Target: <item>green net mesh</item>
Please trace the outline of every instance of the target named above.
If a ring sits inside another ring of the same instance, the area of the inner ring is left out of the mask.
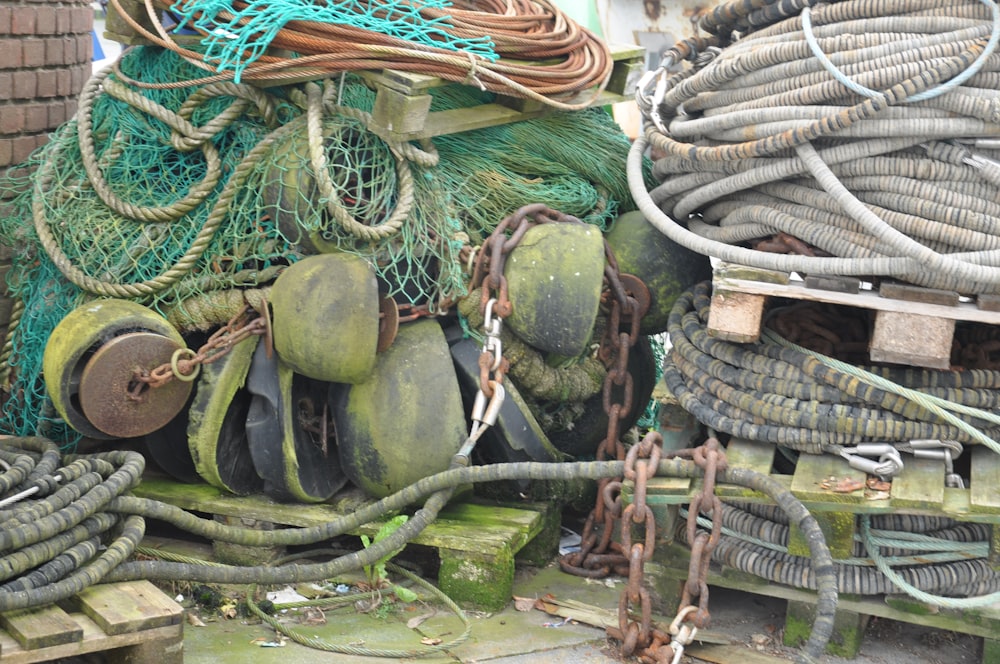
[[[492,60],[498,59],[490,38],[461,38],[449,32],[446,25],[448,17],[430,18],[420,13],[423,8],[442,9],[451,5],[443,0],[423,0],[418,5],[402,2],[333,2],[317,3],[306,0],[272,0],[253,2],[236,6],[229,0],[179,0],[170,9],[206,34],[202,41],[207,61],[216,63],[219,71],[233,70],[238,83],[243,69],[262,55],[282,28],[291,21],[350,26],[415,43],[451,51],[462,51]]]
[[[375,267],[382,291],[402,303],[437,305],[466,295],[469,277],[458,253],[477,244],[504,218],[525,204],[541,202],[603,228],[620,212],[631,208],[624,168],[629,142],[603,109],[549,114],[536,119],[432,139],[440,157],[434,165],[427,159],[431,145],[390,144],[365,127],[365,115],[373,106],[375,94],[358,76],[346,75],[326,82],[325,100],[344,111],[323,113],[321,143],[336,206],[365,228],[384,224],[401,204],[409,206],[399,233],[364,239],[338,221],[318,188],[302,94],[289,88],[276,95],[237,86],[221,89],[136,87],[129,79],[166,83],[189,80],[201,72],[169,51],[140,46],[130,50],[90,102],[81,96],[81,114],[61,127],[25,165],[30,176],[6,176],[11,189],[22,192],[13,202],[14,213],[0,220],[0,242],[17,249],[8,286],[18,311],[9,331],[3,359],[7,378],[0,430],[14,435],[42,435],[71,443],[75,436],[50,410],[41,378],[41,360],[48,335],[67,313],[95,295],[130,298],[166,315],[183,333],[206,329],[227,319],[206,319],[204,301],[235,290],[265,288],[286,266],[315,251],[348,251],[368,259]],[[453,86],[434,90],[433,111],[489,101],[477,91]],[[88,117],[98,179],[84,163],[80,134],[81,117]],[[188,122],[186,146],[178,147],[181,121]],[[166,218],[150,221],[148,208]]]

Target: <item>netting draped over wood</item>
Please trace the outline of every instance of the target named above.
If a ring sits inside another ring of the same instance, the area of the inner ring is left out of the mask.
[[[20,435],[42,434],[68,442],[76,435],[50,412],[41,375],[41,357],[49,334],[67,313],[93,296],[132,299],[161,312],[183,333],[219,326],[232,314],[232,304],[269,285],[286,266],[316,251],[347,251],[364,257],[375,267],[381,290],[399,302],[436,307],[467,294],[468,278],[458,252],[478,243],[499,221],[526,203],[541,202],[603,228],[621,211],[631,208],[623,167],[630,142],[603,109],[549,114],[537,119],[434,139],[434,144],[389,143],[367,127],[375,93],[350,73],[318,84],[269,90],[228,83],[178,88],[176,82],[196,78],[198,69],[170,51],[138,46],[87,85],[77,117],[63,125],[30,160],[31,176],[6,175],[7,184],[21,192],[14,205],[15,214],[0,220],[0,241],[17,249],[9,289],[19,306],[2,357],[7,397],[0,412],[0,431]],[[435,90],[433,111],[490,100],[476,89]]]

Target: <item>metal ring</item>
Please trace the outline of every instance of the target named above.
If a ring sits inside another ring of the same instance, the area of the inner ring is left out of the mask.
[[[186,347],[182,347],[174,351],[170,364],[175,379],[185,382],[191,382],[195,380],[200,373],[200,364],[196,364],[193,372],[189,374],[183,374],[178,367],[178,363],[182,354],[187,353],[192,358],[198,355],[194,350]]]

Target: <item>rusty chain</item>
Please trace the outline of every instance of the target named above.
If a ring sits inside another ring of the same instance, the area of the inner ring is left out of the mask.
[[[262,302],[262,313],[247,305],[224,325],[214,332],[204,344],[196,351],[186,347],[177,349],[170,361],[148,371],[140,368],[136,368],[128,398],[135,400],[142,400],[146,398],[149,389],[161,387],[174,379],[186,381],[192,381],[197,378],[201,365],[214,362],[224,356],[237,344],[252,336],[264,336],[269,353],[272,346],[269,309],[267,303]]]

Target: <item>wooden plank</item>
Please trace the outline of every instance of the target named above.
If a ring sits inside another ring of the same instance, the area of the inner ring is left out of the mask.
[[[941,509],[944,501],[945,468],[943,459],[916,458],[907,460],[901,474],[893,479],[891,490],[892,503],[894,507],[915,507],[931,509]]]
[[[82,612],[89,617],[108,635],[117,635],[181,623],[183,608],[150,582],[142,580],[137,581],[91,586],[74,597],[74,601]]]
[[[744,468],[766,475],[770,475],[772,468],[776,446],[770,443],[734,438],[729,441],[726,450],[726,458],[729,466]],[[717,494],[721,497],[745,497],[754,496],[763,497],[762,493],[734,485],[720,484],[717,488]]]
[[[80,626],[64,611],[55,604],[43,607],[6,612],[0,615],[0,624],[16,641],[21,647],[27,650],[38,649],[75,642],[82,639],[83,632]]]
[[[759,341],[766,298],[762,296],[724,289],[716,288],[713,293],[706,330],[709,335],[727,341],[738,343],[750,343]]]
[[[0,631],[0,650],[3,664],[31,664],[37,662],[49,662],[63,658],[78,657],[82,655],[151,642],[167,641],[181,638],[184,626],[180,624],[108,637],[92,620],[81,613],[69,613],[70,616],[83,632],[82,639],[75,642],[31,650],[25,649],[4,631]]]
[[[187,510],[228,516],[249,518],[283,525],[305,527],[325,524],[344,515],[345,511],[331,505],[318,504],[312,505],[277,503],[260,496],[234,496],[208,485],[187,485],[156,478],[147,478],[133,491],[137,495],[162,501]],[[521,520],[512,525],[511,508],[453,503],[444,508],[437,519],[412,541],[416,544],[465,551],[483,552],[496,547],[512,548],[516,552],[538,531],[534,529],[541,521],[541,514],[527,509]],[[355,533],[375,534],[381,524],[377,522],[360,527]],[[498,521],[490,515],[502,515]]]
[[[893,311],[992,324],[1000,324],[1000,312],[981,310],[974,304],[969,302],[961,302],[955,307],[883,298],[871,290],[863,290],[855,294],[809,289],[800,281],[791,281],[786,284],[778,284],[740,278],[720,277],[714,283],[714,288],[760,295],[822,302],[878,310]]]
[[[970,507],[971,512],[1000,514],[1000,455],[980,444],[972,448],[970,483]]]
[[[960,294],[956,291],[927,288],[893,282],[883,282],[879,288],[879,293],[882,297],[917,302],[922,302],[950,306],[956,306],[960,300]]]
[[[899,363],[938,369],[949,369],[951,353],[956,322],[954,319],[892,311],[878,311],[870,344],[870,357],[873,362]]]
[[[865,473],[851,468],[842,458],[831,455],[800,454],[797,462],[791,485],[792,492],[802,500],[821,501],[828,504],[847,505],[858,505],[864,502],[863,488],[866,477]],[[833,490],[840,482],[855,482],[861,486],[855,491],[845,492]]]

